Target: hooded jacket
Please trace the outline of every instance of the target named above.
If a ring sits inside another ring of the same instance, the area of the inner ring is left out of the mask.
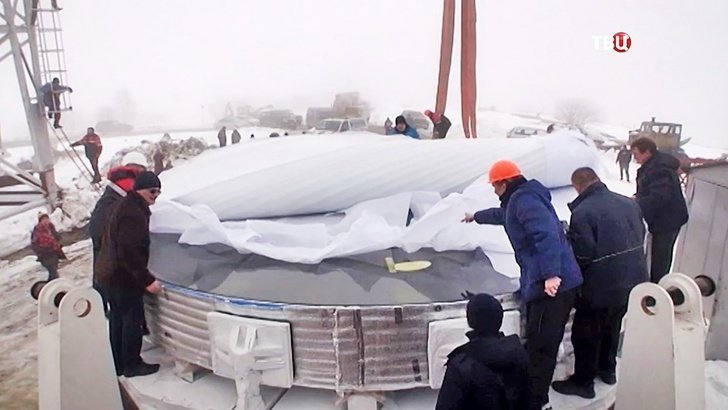
[[[471,332],[467,334],[471,341],[453,350],[448,357],[446,374],[438,396],[436,410],[513,410],[528,409],[530,396],[528,382],[528,356],[517,335],[483,337]]]
[[[645,220],[651,233],[665,233],[678,231],[688,220],[688,213],[677,172],[680,164],[675,157],[658,151],[638,169],[636,182],[637,190],[635,197],[642,211]]]
[[[645,231],[640,208],[633,200],[610,191],[602,182],[595,182],[584,190],[569,206],[572,212],[568,236],[581,270],[584,282],[581,289],[581,303],[594,308],[626,306],[631,289],[638,284],[648,280],[648,276],[644,248]]]
[[[503,225],[513,249],[516,260],[521,270],[520,281],[520,289],[521,297],[526,303],[547,296],[544,290],[545,280],[555,276],[560,277],[559,293],[578,287],[582,282],[581,274],[573,253],[560,222],[551,203],[550,191],[536,180],[527,180],[522,177],[510,183],[508,189],[501,197],[501,206],[477,212],[474,216],[476,222],[480,224]]]
[[[387,128],[386,134],[389,135],[402,134],[414,139],[420,139],[419,135],[415,128],[411,127],[403,116],[397,116],[395,123],[395,127]],[[396,128],[396,124],[401,122],[405,124],[405,129],[401,132]]]

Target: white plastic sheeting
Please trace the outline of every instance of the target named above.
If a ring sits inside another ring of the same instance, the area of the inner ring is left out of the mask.
[[[419,141],[397,136],[381,136],[365,133],[333,136],[323,135],[284,138],[220,150],[203,155],[163,175],[163,189],[166,200],[154,206],[151,226],[152,232],[181,234],[179,242],[194,245],[217,243],[228,245],[243,253],[254,253],[289,262],[317,263],[326,258],[356,254],[395,247],[411,252],[426,246],[441,250],[466,250],[478,247],[509,256],[512,251],[501,228],[460,224],[463,213],[499,204],[483,175],[494,161],[505,158],[516,161],[527,177],[537,179],[550,188],[568,185],[572,170],[582,166],[594,166],[597,151],[579,134],[564,131],[542,138],[507,140],[453,140]],[[261,220],[250,218],[338,211],[334,214]],[[405,226],[410,208],[416,218],[410,226]]]

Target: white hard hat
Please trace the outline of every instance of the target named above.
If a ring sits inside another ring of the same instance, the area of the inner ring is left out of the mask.
[[[133,152],[129,152],[122,157],[121,164],[123,166],[134,164],[146,167],[148,163],[145,155],[141,153],[136,151],[131,151]]]

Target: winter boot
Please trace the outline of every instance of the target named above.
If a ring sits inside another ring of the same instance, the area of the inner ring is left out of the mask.
[[[598,375],[601,380],[605,383],[609,385],[613,385],[617,383],[616,375],[614,371],[600,371]]]
[[[131,377],[149,375],[155,373],[159,370],[159,364],[148,364],[143,362],[139,362],[139,363],[135,365],[130,368],[124,368],[124,377]]]
[[[593,382],[587,384],[578,382],[574,380],[573,376],[568,379],[561,381],[556,381],[552,383],[552,388],[557,392],[566,395],[575,395],[587,399],[591,399],[595,397]]]

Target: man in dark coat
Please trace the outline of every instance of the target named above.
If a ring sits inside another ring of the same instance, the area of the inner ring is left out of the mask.
[[[647,268],[644,253],[644,243],[645,231],[640,208],[633,200],[610,191],[591,168],[579,168],[571,175],[572,184],[579,195],[569,206],[572,212],[568,235],[584,280],[577,302],[571,337],[575,355],[575,372],[568,380],[555,382],[551,385],[558,392],[590,399],[595,397],[594,380],[597,374],[606,384],[616,384],[616,358],[622,319],[627,309],[629,294],[633,287],[648,280]]]
[[[225,147],[227,143],[226,128],[224,125],[219,131],[217,135],[220,147]]]
[[[500,410],[527,410],[530,403],[530,396],[528,382],[528,356],[517,335],[504,336],[500,331],[503,317],[502,305],[493,297],[486,294],[478,294],[471,297],[467,307],[467,323],[473,330],[467,333],[469,342],[455,349],[448,355],[447,370],[438,397],[436,410],[479,410],[483,409]]]
[[[74,147],[82,145],[84,146],[85,154],[91,165],[94,175],[92,182],[97,183],[101,181],[101,177],[98,164],[99,158],[103,149],[100,137],[95,132],[94,127],[89,127],[86,134],[80,140],[73,143],[69,146]]]
[[[48,272],[48,282],[58,278],[58,267],[60,259],[67,259],[60,244],[60,236],[51,222],[47,213],[40,213],[38,216],[38,223],[34,228],[31,234],[31,247],[41,264]]]
[[[109,322],[110,341],[117,374],[131,377],[155,373],[160,365],[144,363],[141,358],[142,332],[144,313],[143,292],[156,293],[161,292],[161,285],[147,269],[150,242],[149,231],[150,207],[161,192],[161,182],[153,172],[146,171],[139,174],[135,180],[134,187],[118,204],[112,212],[102,240],[102,248],[97,262],[98,278],[101,284],[107,292],[111,306]]]
[[[534,408],[548,408],[548,393],[556,363],[558,351],[582,278],[578,266],[559,219],[552,205],[549,190],[536,180],[526,180],[517,165],[511,161],[503,160],[494,163],[489,172],[489,180],[501,201],[501,207],[479,211],[474,215],[466,214],[463,222],[476,222],[480,224],[503,225],[513,248],[516,260],[520,267],[520,296],[525,308],[527,318],[526,331],[526,346],[529,356],[529,375]]]
[[[433,130],[432,139],[444,139],[451,126],[451,122],[448,117],[441,113],[433,112],[429,110],[425,110],[425,114],[433,123]]]
[[[637,172],[636,184],[637,188],[635,198],[641,209],[651,235],[650,258],[650,271],[651,281],[656,283],[671,270],[673,255],[673,248],[678,236],[680,229],[688,220],[688,212],[678,176],[679,161],[671,155],[657,151],[656,144],[650,138],[639,138],[630,145],[636,162],[642,165]]]
[[[232,144],[235,144],[240,143],[241,139],[241,135],[238,131],[237,129],[234,129],[231,135],[231,140]]]
[[[107,312],[108,302],[108,298],[105,291],[99,282],[96,264],[102,244],[102,239],[104,230],[108,223],[111,210],[116,203],[126,196],[128,192],[132,190],[136,176],[141,172],[145,170],[144,166],[133,164],[122,164],[122,166],[116,167],[109,170],[107,177],[109,181],[104,192],[96,204],[91,214],[89,225],[89,235],[92,241],[93,257],[93,278],[92,283],[93,287],[101,296],[104,307],[104,311]]]
[[[617,157],[616,161],[619,165],[620,169],[620,180],[622,180],[626,177],[627,182],[630,182],[629,170],[629,166],[631,162],[632,158],[632,153],[626,146],[622,146],[619,151]]]

